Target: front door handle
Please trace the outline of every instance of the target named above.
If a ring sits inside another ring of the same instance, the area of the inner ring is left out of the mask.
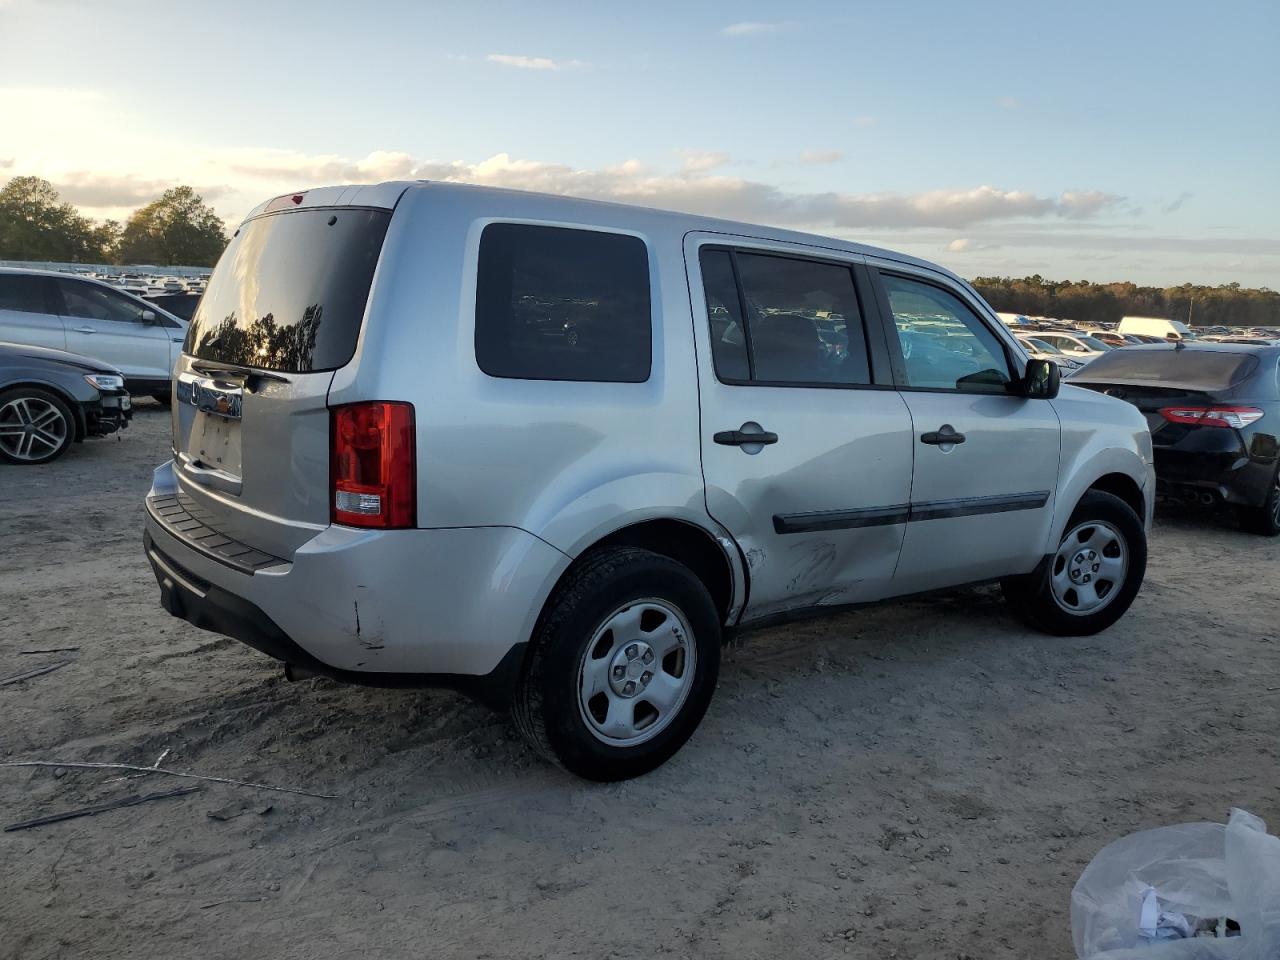
[[[960,444],[966,441],[965,435],[956,431],[950,424],[944,424],[938,431],[923,433],[920,438],[922,443],[935,446]]]
[[[85,326],[73,328],[75,332],[86,334],[92,334],[96,333],[95,328]]]
[[[764,445],[775,444],[778,440],[778,434],[763,430],[758,423],[746,422],[737,430],[716,432],[713,436],[714,442],[721,445],[745,446],[755,444]]]

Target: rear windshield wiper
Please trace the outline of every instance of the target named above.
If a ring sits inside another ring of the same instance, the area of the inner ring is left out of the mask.
[[[292,382],[289,378],[280,374],[235,364],[208,360],[194,360],[191,365],[195,371],[209,375],[222,374],[240,378],[248,381],[254,378],[259,378],[286,383]]]

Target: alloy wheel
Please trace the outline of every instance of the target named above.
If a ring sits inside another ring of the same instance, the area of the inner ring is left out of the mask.
[[[40,397],[30,396],[17,396],[0,406],[0,448],[13,459],[25,462],[39,462],[54,457],[66,442],[71,426],[62,411],[52,403]]]

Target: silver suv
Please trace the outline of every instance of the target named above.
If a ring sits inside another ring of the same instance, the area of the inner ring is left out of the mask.
[[[292,675],[321,674],[351,682],[450,686],[512,713],[532,747],[581,776],[609,781],[644,773],[673,755],[697,727],[716,685],[722,639],[733,629],[977,581],[999,581],[1019,614],[1051,634],[1089,634],[1108,627],[1126,611],[1142,582],[1154,489],[1149,428],[1132,405],[1060,383],[1055,365],[1028,357],[969,284],[940,268],[899,254],[831,239],[636,207],[421,181],[320,189],[279,197],[255,209],[236,233],[212,277],[175,370],[174,459],[158,468],[148,499],[145,542],[168,611],[201,627],[235,637],[286,663]]]

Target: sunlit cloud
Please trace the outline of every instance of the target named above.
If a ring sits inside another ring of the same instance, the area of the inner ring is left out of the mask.
[[[506,66],[523,69],[553,71],[584,66],[585,62],[578,60],[559,60],[543,57],[534,57],[522,55],[491,53],[486,56],[487,61]]]
[[[744,36],[770,34],[779,32],[786,24],[777,22],[744,21],[727,25],[719,31],[724,36]]]
[[[844,152],[840,150],[809,150],[802,153],[800,158],[802,163],[811,164],[824,164],[836,162],[844,158]]]
[[[682,150],[676,152],[683,157],[680,169],[687,173],[702,173],[723,166],[729,162],[730,156],[726,152],[708,151]]]

